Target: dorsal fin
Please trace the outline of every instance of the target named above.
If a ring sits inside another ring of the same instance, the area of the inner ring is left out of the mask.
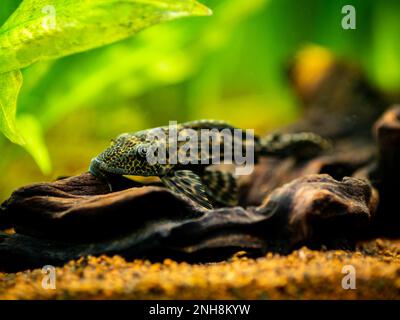
[[[218,120],[206,119],[202,119],[204,120],[198,120],[186,122],[179,124],[184,128],[191,128],[195,130],[200,129],[226,129],[224,128],[231,129],[236,129],[235,127],[224,121]]]

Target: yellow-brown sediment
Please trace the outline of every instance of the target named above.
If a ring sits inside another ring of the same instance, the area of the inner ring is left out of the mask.
[[[0,299],[7,299],[400,299],[400,241],[376,240],[362,244],[356,252],[338,251],[316,251],[305,248],[295,251],[287,256],[270,254],[258,259],[251,259],[239,254],[230,261],[213,264],[198,264],[178,263],[168,259],[161,263],[152,263],[140,259],[129,263],[120,257],[90,257],[72,261],[57,269],[56,290],[44,290],[41,285],[43,275],[40,269],[13,274],[0,273]],[[354,265],[356,272],[356,290],[344,290],[341,285],[344,275],[342,269],[344,265]]]

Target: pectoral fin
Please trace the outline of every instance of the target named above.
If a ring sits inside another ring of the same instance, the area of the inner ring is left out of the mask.
[[[203,185],[199,176],[189,170],[179,170],[162,177],[161,179],[164,184],[170,189],[176,193],[181,195],[187,198],[196,204],[207,209],[211,209],[213,208],[207,197],[204,185]]]
[[[207,195],[209,195],[209,198],[214,200],[217,202],[226,206],[234,206],[238,205],[238,190],[237,183],[235,178],[232,174],[228,172],[214,171],[207,171],[207,169],[201,177],[206,189]]]

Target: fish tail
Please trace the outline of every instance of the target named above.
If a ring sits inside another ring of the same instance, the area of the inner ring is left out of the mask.
[[[316,134],[309,132],[303,132],[299,133],[271,134],[258,138],[257,145],[257,151],[259,155],[268,156],[277,156],[281,157],[292,156],[298,159],[308,159],[316,156],[330,149],[331,149],[331,143],[327,140]]]

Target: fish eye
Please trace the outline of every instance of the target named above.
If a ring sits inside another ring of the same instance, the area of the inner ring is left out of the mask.
[[[137,153],[140,154],[138,155],[144,158],[147,156],[148,150],[147,146],[143,145],[139,145],[137,149]]]

